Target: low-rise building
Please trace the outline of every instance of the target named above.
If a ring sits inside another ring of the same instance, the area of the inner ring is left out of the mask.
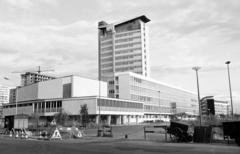
[[[192,114],[196,114],[194,96],[194,94],[153,81],[143,79],[142,76],[130,73],[131,74],[119,75],[118,74],[119,98],[107,98],[107,83],[102,81],[93,80],[75,76],[68,76],[46,81],[35,83],[27,86],[19,87],[15,90],[16,103],[10,103],[4,105],[3,113],[6,120],[14,119],[15,116],[20,115],[32,115],[37,114],[43,118],[49,119],[62,110],[66,112],[72,117],[81,115],[80,114],[81,105],[87,105],[90,118],[93,122],[98,123],[99,115],[101,120],[108,124],[123,124],[138,123],[146,121],[150,121],[161,120],[168,121],[171,114],[184,112]],[[130,84],[126,84],[128,80]],[[13,124],[13,121],[8,123]]]
[[[144,114],[155,115],[168,115],[182,113],[184,112],[188,114],[194,115],[198,115],[198,107],[197,96],[195,93],[176,87],[158,81],[135,73],[129,72],[120,73],[116,74],[114,83],[115,87],[115,91],[114,92],[117,98],[123,99],[127,99],[137,101],[144,102]]]

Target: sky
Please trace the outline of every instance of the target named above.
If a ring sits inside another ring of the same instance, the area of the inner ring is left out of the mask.
[[[149,40],[151,71],[151,77],[162,82],[195,92],[197,92],[196,75],[192,68],[194,66],[200,66],[199,77],[200,95],[202,97],[211,95],[221,100],[229,100],[229,88],[226,61],[230,60],[230,70],[234,107],[236,111],[240,113],[240,22],[240,0],[123,0],[119,1],[115,0],[90,0],[86,1],[80,0],[0,0],[0,84],[11,86],[15,86],[20,84],[20,73],[11,73],[14,72],[20,72],[36,70],[38,65],[45,69],[54,69],[54,72],[45,72],[50,75],[57,76],[69,75],[72,74],[97,79],[97,72],[98,40],[97,26],[98,22],[103,20],[109,23],[131,18],[142,15],[146,15],[151,21],[147,25],[149,29]],[[3,78],[8,76],[9,80]]]

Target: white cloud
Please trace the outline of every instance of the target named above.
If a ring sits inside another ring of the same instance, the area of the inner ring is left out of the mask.
[[[7,4],[8,4],[16,8],[26,9],[30,9],[38,7],[38,5],[45,4],[49,5],[50,6],[56,6],[57,4],[57,0],[1,0],[3,1]]]
[[[5,58],[0,62],[0,66],[12,66],[12,69],[18,70],[19,69],[33,67],[40,65],[58,68],[58,72],[62,72],[61,68],[69,71],[68,72],[82,73],[86,73],[88,69],[92,69],[97,66],[96,58],[97,58],[97,39],[96,37],[92,37],[96,32],[94,27],[92,31],[88,29],[92,23],[88,23],[85,21],[77,21],[77,22],[65,25],[36,25],[26,26],[9,23],[0,23],[0,56]],[[88,64],[93,62],[96,63],[96,66]]]

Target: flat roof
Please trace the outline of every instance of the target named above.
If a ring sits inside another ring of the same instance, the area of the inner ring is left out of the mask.
[[[197,94],[191,91],[186,90],[175,86],[170,85],[166,83],[161,82],[157,80],[147,77],[146,77],[142,75],[131,72],[120,72],[122,73],[118,73],[114,74],[117,76],[122,75],[128,75],[136,77],[141,79],[146,80],[150,82],[153,82],[161,85],[166,86],[170,88],[172,88],[183,91],[189,93],[196,95]]]
[[[62,98],[53,98],[43,99],[39,99],[31,100],[21,101],[17,103],[18,105],[21,104],[33,103],[37,102],[46,101],[59,101],[74,100],[80,100],[95,99],[104,99],[116,101],[132,102],[142,104],[144,104],[144,102],[132,100],[124,99],[112,98],[101,96],[100,97],[95,95],[93,96],[84,96],[78,97]],[[5,103],[7,104],[3,104],[3,106],[9,106],[11,105],[16,106],[16,103]]]
[[[143,21],[145,23],[149,22],[151,20],[144,15],[140,15],[142,16],[139,16],[132,18],[124,20],[118,22],[112,23],[113,26],[116,26],[129,22],[139,19]],[[99,26],[99,28],[103,28],[108,26],[109,25],[110,25],[112,24],[108,24],[107,25],[103,25]]]

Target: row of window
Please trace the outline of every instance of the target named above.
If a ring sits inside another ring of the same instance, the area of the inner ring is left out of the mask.
[[[108,64],[102,64],[101,66],[102,68],[114,66],[112,65],[114,64],[110,63]]]
[[[107,100],[101,99],[100,102],[98,98],[98,106],[101,105],[99,106],[111,107],[115,107],[126,108],[130,108],[143,109],[143,104],[141,103],[127,102],[121,101],[111,100]]]
[[[137,36],[139,37],[133,37],[129,38],[119,39],[115,40],[115,44],[116,43],[129,42],[134,40],[138,40],[141,41],[141,37]]]
[[[102,48],[101,51],[105,51],[112,50],[114,48],[111,46],[107,46],[109,47]]]
[[[123,54],[132,53],[138,51],[141,53],[141,48],[134,48],[132,49],[118,50],[115,51],[116,56],[117,55],[119,54]]]
[[[115,46],[115,49],[123,48],[132,47],[136,45],[141,45],[141,42],[134,42],[136,43],[131,43],[118,45]]]
[[[23,107],[32,106],[32,103],[27,103],[23,104],[17,104],[17,107]],[[6,105],[2,107],[4,108],[15,108],[16,106],[16,104],[11,104],[13,105]]]
[[[105,46],[109,45],[113,43],[111,39],[110,41],[102,42],[101,41],[101,46]]]
[[[114,54],[111,52],[104,52],[106,53],[101,53],[102,58],[103,57],[112,56]]]
[[[116,66],[123,65],[125,65],[137,63],[141,62],[141,60],[132,60],[132,61],[118,62],[115,63]]]
[[[34,108],[37,109],[37,108],[39,109],[43,108],[41,109],[48,108],[57,108],[55,107],[59,108],[62,107],[62,101],[48,101],[46,102],[40,102],[34,103]]]
[[[145,96],[143,96],[131,94],[131,99],[139,101],[148,102],[152,101],[151,100],[151,97]]]
[[[112,67],[111,69],[103,70],[101,70],[101,73],[109,73],[113,72],[113,71]]]
[[[116,68],[116,70],[115,68],[116,72],[120,72],[132,70],[140,68],[141,70],[142,66],[140,65],[138,66],[126,67],[120,68]]]
[[[171,108],[166,106],[156,106],[148,105],[144,105],[144,111],[147,112],[152,112],[167,113],[173,113],[173,114],[177,113],[177,109],[176,108],[174,109]],[[182,109],[186,112],[189,110],[187,109]]]
[[[133,32],[128,33],[130,32],[121,34],[116,34],[115,37],[117,38],[125,36],[132,36],[136,34],[140,34],[140,30]]]
[[[116,55],[115,60],[127,59],[138,58],[138,57],[141,58],[141,54],[133,54],[131,55],[117,56]],[[137,60],[142,60],[140,59],[139,59]]]
[[[105,58],[101,59],[101,63],[102,62],[112,61],[113,58],[111,57],[107,57],[109,58]]]
[[[0,96],[0,100],[8,100],[8,97],[6,96]]]
[[[145,88],[157,90],[156,91],[160,90],[163,91],[170,93],[168,94],[176,97],[188,98],[187,99],[189,100],[187,101],[194,100],[195,95],[184,91],[176,88],[170,87],[166,85],[161,84],[154,82],[140,79],[142,83],[136,82],[135,76],[134,78],[132,75],[131,80],[132,85],[138,85]]]

